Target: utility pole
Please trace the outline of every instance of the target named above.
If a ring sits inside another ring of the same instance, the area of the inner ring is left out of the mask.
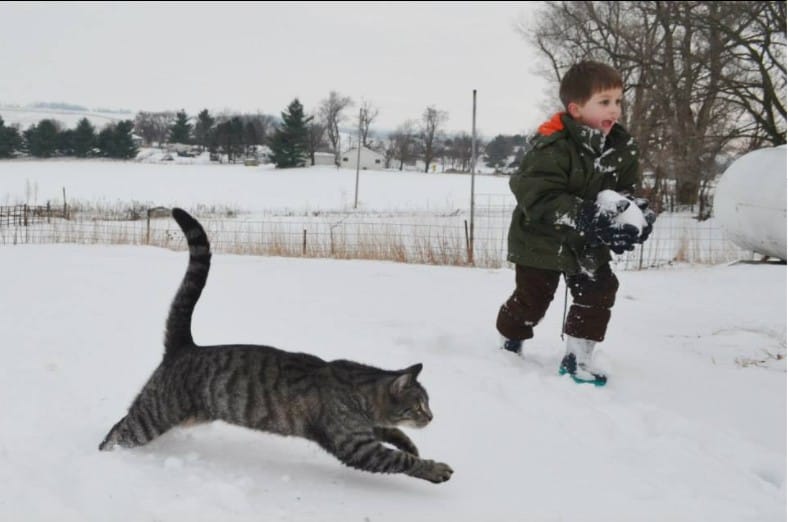
[[[474,227],[475,187],[476,148],[476,96],[477,92],[474,88],[473,93],[472,129],[471,183],[470,219],[470,224],[468,253],[469,261],[471,265],[474,263]]]
[[[363,108],[361,108],[359,112],[358,146],[357,159],[356,171],[355,188],[354,209],[357,209],[358,199],[359,175],[360,167],[361,145],[362,147],[361,138],[361,133]]]

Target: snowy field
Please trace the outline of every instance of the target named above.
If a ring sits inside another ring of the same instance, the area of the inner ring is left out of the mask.
[[[403,521],[780,521],[786,519],[786,266],[766,264],[619,272],[621,286],[607,339],[597,356],[611,377],[605,389],[579,385],[556,373],[563,350],[560,338],[563,287],[521,359],[497,349],[494,315],[513,287],[513,271],[352,261],[216,255],[205,293],[196,309],[194,335],[198,343],[259,343],[330,358],[347,358],[393,370],[422,361],[421,381],[430,394],[435,420],[424,429],[408,431],[425,457],[447,462],[456,470],[449,483],[435,485],[405,476],[374,475],[346,468],[311,442],[245,430],[220,423],[174,430],[145,447],[104,453],[96,449],[108,429],[118,420],[160,359],[165,314],[186,265],[187,254],[150,247],[51,245],[0,246],[0,328],[4,363],[0,367],[0,520],[51,521]],[[199,201],[199,182],[178,195],[159,194],[162,203]],[[128,186],[144,198],[155,192],[154,181]],[[216,187],[215,196],[255,199],[249,194]],[[71,183],[72,192],[97,195],[101,188]],[[42,192],[57,180],[37,178]],[[262,174],[239,169],[238,177]]]
[[[19,160],[0,162],[0,204],[44,204],[48,201],[62,203],[64,187],[69,201],[100,203],[110,206],[119,202],[142,202],[157,206],[193,208],[199,205],[206,207],[231,208],[253,214],[288,213],[301,215],[315,211],[353,210],[355,195],[356,170],[325,167],[275,169],[273,165],[246,167],[239,165],[197,164],[192,165],[154,164],[115,161],[58,159],[53,161]],[[361,171],[359,182],[359,209],[378,212],[395,211],[450,211],[469,208],[471,176],[465,175],[387,171]],[[480,194],[510,195],[507,176],[477,176],[475,191]]]
[[[354,170],[319,167],[278,170],[269,165],[250,167],[204,163],[201,158],[177,158],[194,164],[69,160],[20,160],[0,162],[0,206],[24,203],[62,205],[64,189],[71,208],[83,210],[75,219],[25,231],[0,227],[0,244],[23,242],[125,243],[173,246],[169,240],[171,220],[150,225],[157,232],[150,236],[145,221],[95,223],[90,211],[97,207],[105,212],[135,207],[144,215],[146,208],[180,206],[197,212],[213,236],[216,249],[224,252],[322,256],[391,259],[430,263],[433,257],[446,264],[467,263],[467,228],[470,217],[470,175],[388,171],[364,171],[360,172],[358,209],[354,209],[356,174]],[[728,241],[714,219],[698,222],[691,213],[675,214],[662,213],[656,223],[654,232],[645,246],[616,259],[616,265],[623,269],[666,265],[672,261],[711,264],[752,257]],[[475,182],[475,262],[480,266],[499,267],[505,264],[507,234],[514,202],[506,176],[477,175]],[[308,247],[302,248],[304,229],[309,237]]]

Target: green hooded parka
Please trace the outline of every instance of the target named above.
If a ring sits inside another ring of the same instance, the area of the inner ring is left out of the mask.
[[[508,240],[508,261],[519,265],[562,272],[571,275],[581,272],[592,274],[611,259],[609,247],[603,245],[591,247],[576,227],[576,218],[582,201],[595,201],[598,193],[606,188],[633,195],[639,180],[638,148],[634,140],[622,126],[615,124],[607,137],[597,130],[579,124],[568,113],[559,113],[541,126],[518,170],[510,179],[510,187],[516,198],[517,206],[513,213]]]

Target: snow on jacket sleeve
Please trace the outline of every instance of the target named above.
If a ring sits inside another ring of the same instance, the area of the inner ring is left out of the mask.
[[[548,143],[540,144],[530,151],[522,163],[519,170],[510,179],[510,187],[516,198],[518,206],[525,215],[527,222],[551,225],[575,226],[575,219],[582,199],[571,194],[569,188],[569,179],[571,160],[571,152],[567,148],[564,141],[552,141]]]

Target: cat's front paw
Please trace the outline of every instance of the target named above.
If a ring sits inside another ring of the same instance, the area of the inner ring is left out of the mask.
[[[451,477],[453,473],[453,469],[448,465],[444,463],[431,461],[432,460],[423,461],[423,465],[416,476],[434,483],[440,483],[448,481]]]

